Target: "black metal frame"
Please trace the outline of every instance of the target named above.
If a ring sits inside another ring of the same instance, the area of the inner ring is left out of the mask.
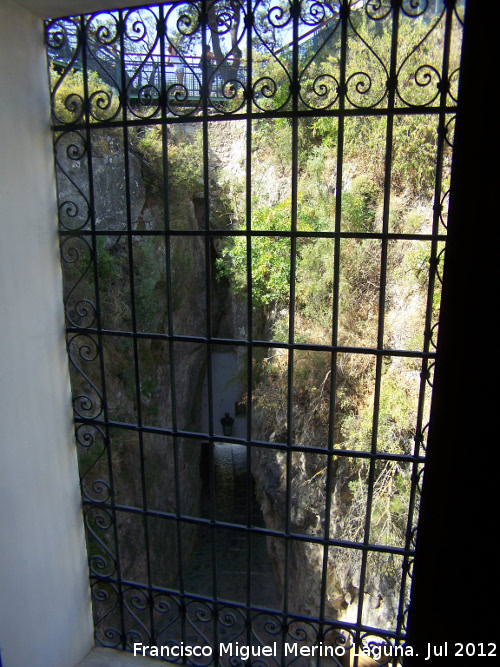
[[[221,629],[232,631],[232,642],[266,645],[278,640],[278,655],[267,664],[288,665],[284,643],[359,647],[373,641],[396,647],[405,641],[408,591],[415,550],[416,528],[414,517],[425,460],[425,393],[432,384],[436,327],[433,317],[433,296],[440,283],[441,244],[446,238],[442,174],[445,145],[452,142],[450,118],[456,111],[456,100],[451,83],[458,75],[448,70],[452,22],[463,23],[454,2],[447,2],[441,13],[430,20],[429,35],[440,22],[445,25],[442,70],[423,65],[414,73],[416,86],[432,93],[420,104],[409,104],[397,84],[404,62],[398,64],[398,33],[400,17],[419,19],[429,3],[398,0],[366,3],[363,10],[372,21],[392,20],[391,54],[387,66],[381,61],[386,86],[375,101],[360,81],[368,73],[347,71],[348,31],[353,29],[350,17],[358,2],[314,3],[302,6],[300,0],[293,0],[280,23],[290,25],[292,36],[288,99],[277,109],[266,105],[278,92],[275,80],[254,75],[252,57],[245,62],[245,74],[228,79],[219,65],[220,86],[210,91],[210,71],[191,70],[197,84],[182,91],[162,67],[155,81],[141,88],[130,82],[155,59],[165,62],[169,39],[167,18],[176,5],[159,5],[155,44],[160,53],[151,51],[134,73],[119,54],[120,75],[105,81],[110,88],[94,94],[88,87],[96,45],[115,45],[117,54],[124,53],[132,33],[128,20],[137,16],[135,9],[107,13],[108,28],[90,31],[96,15],[53,20],[46,24],[50,61],[60,48],[68,52],[52,87],[56,169],[74,188],[74,198],[60,201],[60,230],[63,262],[79,268],[66,290],[67,337],[70,362],[87,389],[74,398],[77,441],[81,449],[95,453],[81,475],[84,515],[89,540],[99,545],[95,554],[90,548],[90,577],[96,610],[96,640],[105,645],[129,651],[135,640],[150,645],[184,641],[193,630],[201,643],[218,647]],[[332,238],[335,250],[331,345],[295,343],[295,311],[290,307],[287,343],[252,338],[254,314],[251,296],[247,301],[247,339],[215,338],[211,327],[212,239],[242,235],[247,241],[247,291],[252,294],[252,240],[267,233],[252,229],[252,142],[253,120],[285,118],[291,122],[292,150],[290,231],[273,231],[271,236],[290,238],[290,304],[295,304],[296,244],[301,237]],[[212,394],[209,390],[208,433],[179,428],[176,412],[176,344],[195,343],[206,351],[208,386],[213,387],[211,352],[228,345],[247,350],[247,430],[245,438],[228,437],[226,441],[247,446],[247,525],[219,521],[212,502],[209,518],[183,514],[181,505],[179,457],[183,441],[210,442],[210,495],[215,496],[213,446],[221,437],[213,421]],[[424,343],[422,350],[395,350],[384,347],[384,317],[379,315],[376,347],[346,347],[338,344],[340,240],[353,238],[381,241],[381,271],[379,313],[385,313],[387,255],[390,242],[416,240],[430,243],[430,265]],[[171,244],[175,238],[200,238],[205,246],[205,335],[176,334],[171,308],[168,312],[166,333],[141,331],[137,324],[134,273],[134,237],[164,238],[167,303],[172,303]],[[433,116],[438,129],[432,232],[428,234],[393,233],[389,226],[394,117],[406,115]],[[380,232],[345,232],[342,227],[343,141],[346,118],[376,116],[387,120],[383,224]],[[280,611],[252,604],[250,568],[253,537],[259,534],[284,540],[284,574],[287,582],[292,539],[323,546],[321,597],[318,616],[290,614],[286,584]],[[328,232],[305,232],[298,230],[298,119],[319,116],[338,118],[335,229]],[[209,125],[230,119],[246,122],[246,228],[215,230],[210,225]],[[171,124],[200,123],[203,137],[204,203],[204,229],[172,230],[169,215],[167,130]],[[376,450],[383,359],[388,356],[421,360],[420,394],[414,450],[407,454],[389,454]],[[339,448],[334,441],[337,359],[339,354],[367,354],[375,360],[375,391],[371,451],[355,451]],[[165,218],[162,230],[134,230],[131,215],[129,130],[153,124],[161,127],[163,138],[164,199]],[[293,443],[293,388],[296,351],[327,352],[330,356],[330,431],[327,446],[307,447]],[[285,350],[288,358],[286,441],[272,442],[256,439],[252,430],[252,352],[270,347]],[[413,468],[405,547],[371,544],[369,539],[375,465],[378,460],[405,462]],[[125,228],[112,230],[97,228],[94,203],[93,132],[98,128],[117,128],[122,134],[127,217]],[[369,482],[363,542],[348,542],[330,536],[332,467],[337,456],[369,460]],[[291,530],[292,453],[327,456],[325,527],[324,536],[302,535]],[[112,331],[103,327],[97,258],[99,237],[125,237],[129,263],[131,328]],[[286,525],[282,532],[252,525],[251,457],[253,447],[283,451],[286,462]],[[402,576],[397,627],[392,630],[363,626],[363,595],[369,554],[378,552],[402,557]],[[158,341],[168,345],[172,417],[171,428],[151,426],[142,420],[140,341]],[[361,552],[358,613],[355,625],[326,617],[328,551],[336,546]],[[136,423],[118,421],[110,417],[106,392],[105,343],[112,338],[131,342],[137,413]],[[339,76],[325,84],[320,74],[315,80],[313,100],[302,95],[301,80],[315,53],[304,67],[297,48],[304,25],[322,27],[327,18],[334,20],[330,37],[339,38]],[[246,603],[218,598],[216,537],[220,527],[247,535]],[[170,513],[149,507],[144,438],[155,433],[172,442],[176,506]],[[185,593],[182,527],[190,525],[210,529],[214,584],[210,596]],[[142,496],[137,506],[116,502],[112,440],[115,432],[136,433]],[[176,525],[180,583],[174,589],[155,585],[150,556],[151,522],[158,519]],[[124,577],[120,557],[120,517],[138,517],[144,532],[146,582]],[[240,40],[251,54],[256,1],[242,0],[237,3],[242,17]],[[66,76],[76,69],[83,73],[83,94],[63,99],[64,113],[60,114],[60,90]],[[209,4],[205,1],[189,4],[196,8],[202,48],[207,44],[209,33]],[[89,189],[82,191],[67,170],[69,160],[87,170]],[[92,275],[96,300],[80,299],[79,286],[85,274]],[[87,486],[85,477],[98,461],[105,462],[106,476]],[[187,664],[223,664],[215,649],[212,657],[180,659]],[[98,386],[86,368],[98,368]]]

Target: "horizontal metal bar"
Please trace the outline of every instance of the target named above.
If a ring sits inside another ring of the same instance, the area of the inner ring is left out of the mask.
[[[326,540],[318,536],[291,532],[287,532],[258,527],[219,521],[190,516],[150,509],[145,510],[134,506],[96,502],[84,497],[82,504],[87,507],[91,507],[144,516],[171,521],[208,527],[214,527],[282,539],[312,543],[325,546],[342,547],[362,551],[372,551],[402,556],[414,555],[414,550],[391,546],[357,542],[330,538]]]
[[[171,596],[183,601],[190,600],[238,609],[252,611],[257,615],[262,613],[272,615],[289,622],[303,622],[309,624],[317,624],[324,628],[324,634],[331,629],[338,629],[372,634],[393,639],[400,639],[403,635],[390,630],[384,630],[367,625],[350,623],[342,621],[322,621],[318,617],[302,615],[291,612],[286,614],[274,609],[253,604],[249,605],[219,597],[216,602],[212,597],[199,594],[182,594],[177,590],[153,585],[149,587],[143,584],[125,579],[118,580],[113,577],[100,577],[95,574],[90,574],[90,581],[100,582],[115,585],[121,585],[129,589],[133,589]]]
[[[171,341],[183,343],[193,343],[203,345],[207,343],[224,346],[230,345],[234,347],[257,347],[325,352],[337,352],[349,354],[361,354],[377,356],[400,357],[420,359],[434,359],[436,355],[435,351],[403,350],[397,349],[356,347],[336,346],[325,344],[303,343],[292,343],[276,341],[221,338],[211,338],[154,332],[137,332],[89,328],[70,326],[65,329],[68,334],[89,335],[101,335],[113,337],[132,338],[138,339]]]
[[[419,116],[426,116],[433,115],[438,116],[442,113],[455,114],[457,110],[456,104],[452,106],[442,106],[428,107],[424,106],[387,108],[367,108],[337,109],[299,110],[295,112],[291,111],[271,111],[227,113],[218,113],[210,116],[210,122],[251,119],[252,120],[286,118],[290,119],[296,117],[302,118],[335,117],[358,117]],[[202,123],[205,118],[204,114],[198,115],[168,116],[164,118],[132,118],[125,120],[91,122],[89,126],[91,130],[102,128],[119,128],[125,125],[129,127],[143,127],[147,126],[182,123]],[[54,132],[85,129],[88,125],[84,121],[70,124],[53,124],[52,128]]]
[[[273,231],[237,229],[219,229],[167,230],[163,229],[153,230],[135,230],[131,231],[121,230],[98,230],[92,231],[88,229],[75,230],[61,229],[60,235],[66,237],[92,237],[96,236],[103,237],[162,237],[166,235],[174,237],[212,237],[216,238],[223,237],[252,237],[314,238],[347,239],[392,240],[425,241],[446,241],[446,234],[418,234],[382,232],[354,232],[346,231],[342,232],[328,231],[287,231],[279,230]]]
[[[101,427],[105,425],[110,428],[114,428],[137,432],[149,433],[159,435],[204,441],[238,444],[284,451],[294,451],[313,454],[320,454],[332,457],[336,456],[389,461],[394,461],[412,463],[424,463],[426,458],[419,456],[381,452],[374,453],[364,450],[330,449],[319,447],[307,446],[257,440],[251,440],[216,434],[212,436],[206,433],[171,429],[113,421],[102,421],[95,419],[86,419],[75,416],[75,423]]]

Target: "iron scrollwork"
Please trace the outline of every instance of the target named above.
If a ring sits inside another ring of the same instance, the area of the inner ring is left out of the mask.
[[[93,264],[93,253],[88,241],[82,236],[68,236],[63,239],[60,250],[66,281],[66,286],[64,298],[66,316],[68,323],[72,326],[83,328],[92,328],[96,321],[96,308],[90,296],[89,286],[86,282]]]
[[[435,118],[440,131],[435,135],[446,161],[451,153],[459,70],[452,44],[461,38],[463,18],[460,3],[435,4],[425,0],[288,0],[215,0],[211,2],[187,1],[107,12],[50,21],[46,24],[59,207],[65,307],[76,431],[97,643],[130,651],[135,643],[157,646],[215,646],[216,639],[225,644],[250,642],[256,654],[251,663],[257,667],[280,667],[286,643],[302,647],[331,647],[339,649],[333,658],[340,666],[342,651],[390,652],[402,641],[416,541],[416,527],[428,425],[425,391],[432,383],[437,326],[430,293],[425,337],[412,478],[413,507],[408,509],[404,547],[382,544],[378,552],[356,550],[359,560],[375,553],[392,559],[391,549],[398,551],[401,594],[397,619],[385,634],[358,623],[323,621],[311,613],[310,619],[202,595],[190,596],[176,578],[172,586],[140,583],[130,554],[120,556],[120,526],[137,521],[137,534],[155,520],[174,526],[171,536],[185,519],[178,506],[165,512],[148,507],[148,490],[121,506],[120,485],[113,481],[113,469],[120,471],[120,431],[133,432],[141,449],[145,421],[130,423],[118,416],[110,420],[112,388],[106,386],[104,357],[113,335],[123,344],[121,362],[135,369],[139,410],[141,391],[139,352],[148,352],[134,314],[124,327],[102,326],[100,308],[104,291],[97,251],[111,264],[121,251],[130,258],[130,275],[138,237],[153,238],[159,229],[130,228],[130,203],[125,204],[118,224],[109,228],[99,220],[98,183],[99,135],[106,128],[127,154],[116,168],[129,200],[132,189],[129,176],[133,147],[127,145],[127,134],[138,136],[149,126],[169,128],[224,118],[269,119],[296,125],[320,117],[339,123],[369,117],[397,128],[401,119]],[[432,252],[432,289],[442,283],[442,236],[446,223],[448,184],[436,177],[434,221],[438,237]],[[219,663],[236,666],[244,663],[239,656],[222,655]],[[189,664],[208,666],[214,662],[211,656],[190,659]],[[277,646],[275,657],[257,656],[259,648]],[[169,142],[163,143],[162,166],[167,173]],[[288,658],[287,664],[305,665],[299,652]],[[202,518],[189,516],[190,527],[206,524]],[[331,554],[324,562],[331,565],[334,546],[325,541]],[[129,299],[133,310],[138,304],[136,291]],[[298,182],[298,161],[295,156],[292,169]],[[387,142],[386,169],[392,163]],[[117,242],[125,236],[129,242],[127,249]],[[367,579],[359,587],[363,596]],[[165,338],[163,329],[154,338]],[[337,201],[342,185],[339,175]]]
[[[68,231],[77,232],[88,229],[90,220],[90,207],[87,180],[82,181],[81,174],[87,174],[88,164],[87,144],[84,136],[80,131],[62,132],[56,136],[54,143],[54,150],[59,203],[58,207],[60,228]]]
[[[110,579],[117,573],[117,563],[113,552],[114,546],[113,534],[114,520],[110,511],[103,507],[91,506],[84,511],[84,520],[86,529],[89,566],[91,577],[94,576],[100,579]]]
[[[91,588],[91,592],[94,610],[95,637],[98,645],[110,648],[119,648],[122,644],[121,614],[120,595],[118,587],[114,584],[104,579],[97,578],[92,581]]]
[[[75,371],[72,377],[73,396],[73,407],[76,416],[87,421],[97,419],[103,414],[103,401],[101,393],[96,384],[91,378],[91,374],[97,375],[92,363],[97,361],[100,354],[99,344],[93,336],[79,333],[69,338],[67,345],[71,369]]]
[[[439,51],[437,44],[444,36],[447,10],[433,16],[428,0],[407,0],[397,5],[385,0],[349,3],[306,0],[283,3],[273,0],[255,0],[251,21],[243,0],[219,0],[208,4],[204,15],[201,2],[186,0],[166,8],[150,7],[119,12],[100,12],[87,18],[82,25],[73,19],[60,19],[47,24],[46,37],[52,64],[52,84],[53,114],[59,124],[74,124],[86,119],[92,123],[122,120],[124,99],[129,117],[141,119],[160,118],[162,105],[166,112],[178,116],[194,115],[203,109],[204,98],[215,113],[234,114],[242,112],[249,98],[255,111],[288,111],[295,95],[300,109],[323,110],[336,108],[341,97],[353,108],[374,108],[386,105],[389,90],[395,89],[398,104],[405,106],[429,106],[437,104],[443,92],[456,102],[458,63],[450,63],[449,75],[433,54]],[[409,47],[398,53],[393,77],[391,71],[390,23],[396,10],[401,15],[400,38]],[[462,26],[460,10],[454,6],[451,40],[460,39]],[[251,60],[242,58],[248,30],[252,31],[253,52]],[[205,64],[197,53],[202,44],[212,44],[213,53]],[[340,72],[341,53],[347,54],[345,75]],[[174,54],[175,70],[171,69],[169,54]],[[294,33],[300,38],[296,45],[291,42]],[[87,83],[83,85],[82,73],[87,75]]]
[[[128,10],[124,16],[124,42],[128,47],[126,74],[127,78],[127,101],[129,114],[138,118],[151,119],[158,115],[161,104],[161,81],[158,57],[154,54],[158,52],[160,37],[158,27],[158,18],[151,8],[143,8],[139,10]]]

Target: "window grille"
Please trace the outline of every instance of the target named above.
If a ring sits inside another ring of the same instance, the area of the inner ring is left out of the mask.
[[[130,651],[139,644],[179,664],[246,664],[245,647],[253,647],[261,665],[344,664],[352,653],[386,651],[390,664],[400,664],[405,638],[434,361],[463,15],[463,2],[225,0],[169,3],[51,20],[46,22],[67,338],[97,644]],[[262,193],[262,156],[281,142],[279,194]],[[221,354],[233,358],[231,410],[221,397]],[[240,174],[225,174],[213,152],[230,152],[237,142]],[[223,459],[230,465],[229,502],[221,501]],[[350,161],[355,146],[364,152],[365,173],[359,177]],[[227,410],[236,422],[233,434],[223,435],[221,420]],[[319,180],[308,191],[301,176],[314,173],[314,157]],[[329,321],[328,335],[313,324],[320,317]],[[393,318],[407,312],[404,328],[395,326]],[[419,296],[421,310],[409,307]]]

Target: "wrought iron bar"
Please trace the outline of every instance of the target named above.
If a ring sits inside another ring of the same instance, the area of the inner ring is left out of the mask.
[[[106,385],[106,380],[103,353],[103,338],[100,334],[101,326],[101,314],[99,284],[99,277],[97,269],[97,250],[96,223],[94,201],[94,185],[92,163],[92,144],[89,114],[88,110],[89,100],[89,94],[87,64],[87,23],[82,15],[79,22],[81,55],[82,59],[84,95],[83,102],[85,113],[85,125],[86,143],[88,158],[88,171],[89,205],[92,234],[93,267],[95,291],[97,332],[99,344],[99,369],[102,392],[103,409],[105,424],[105,435],[112,507],[110,509],[112,517],[115,563],[118,579],[117,587],[120,612],[119,618],[120,630],[118,642],[114,636],[112,640],[115,645],[120,645],[124,651],[126,647],[123,596],[123,587],[120,581],[122,579],[116,503],[115,496],[113,464],[111,454],[111,443]],[[95,571],[91,565],[92,555],[89,554],[89,560],[90,580],[95,576]],[[114,629],[110,632],[114,633]]]
[[[334,246],[332,322],[332,348],[330,360],[330,379],[328,445],[326,484],[325,526],[323,553],[320,606],[319,615],[322,624],[326,620],[325,616],[327,593],[327,583],[331,511],[331,498],[333,457],[332,453],[335,449],[334,438],[334,429],[336,425],[336,406],[337,390],[336,390],[339,313],[340,257],[343,169],[345,106],[344,92],[346,85],[347,22],[347,8],[345,3],[341,8],[341,43],[340,47],[339,104],[336,187],[337,196],[335,204],[335,219]],[[320,655],[315,663],[320,667]]]
[[[389,113],[387,117],[386,136],[385,165],[384,176],[383,233],[388,233],[390,207],[393,140],[393,126],[394,116]],[[390,70],[388,81],[388,110],[394,109],[395,104],[397,83],[396,81],[400,11],[399,7],[393,5],[392,12]],[[379,301],[377,343],[378,348],[384,347],[384,335],[386,291],[387,257],[388,250],[387,239],[383,237],[380,265]],[[382,368],[383,356],[377,356],[376,363],[371,444],[371,451],[374,455],[377,451]],[[364,540],[367,544],[370,540],[370,530],[372,522],[372,516],[375,475],[375,460],[371,459],[369,464],[368,485],[364,530]],[[357,622],[361,625],[363,618],[363,608],[368,555],[364,551],[361,564],[357,618]],[[353,667],[357,667],[358,663],[357,655],[354,659]],[[357,648],[361,649],[358,643]]]
[[[66,330],[75,396],[75,427],[82,460],[81,483],[98,642],[127,651],[140,638],[154,645],[192,641],[212,647],[211,661],[192,664],[228,664],[217,647],[229,637],[249,645],[277,641],[276,665],[288,665],[287,642],[365,647],[372,635],[379,644],[399,645],[404,641],[408,579],[415,553],[415,524],[425,452],[423,447],[428,393],[435,356],[434,294],[440,283],[439,265],[446,234],[443,218],[445,153],[453,130],[449,118],[456,110],[452,49],[457,2],[438,10],[426,2],[336,0],[333,4],[295,0],[285,5],[261,0],[235,0],[228,3],[202,0],[114,11],[47,22],[48,58],[52,65],[53,126],[60,201],[60,237],[68,284],[65,290]],[[245,446],[244,514],[222,517],[216,505],[218,488],[215,452],[221,441],[214,410],[217,385],[214,355],[228,348],[236,351],[246,373],[246,422],[243,434],[224,436],[224,446]],[[391,223],[395,138],[400,123],[420,120],[438,124],[434,169],[432,229],[397,227]],[[423,343],[386,340],[386,312],[390,304],[390,251],[404,246],[430,250]],[[345,208],[349,201],[349,125],[363,121],[385,124],[380,226],[349,228]],[[318,122],[335,123],[331,132],[332,184],[330,215],[335,219],[323,230],[302,228],[301,127]],[[255,224],[259,209],[255,178],[261,123],[285,128],[290,156],[286,229],[272,230]],[[346,248],[372,244],[380,249],[375,300],[378,308],[372,337],[343,338],[343,294]],[[232,123],[244,125],[244,184],[238,209],[241,220],[220,226],[215,216],[211,147],[212,135]],[[420,364],[421,373],[411,386],[417,392],[414,445],[384,450],[382,443],[385,361]],[[330,243],[328,336],[301,338],[301,248],[322,241]],[[152,126],[161,140],[158,228],[136,227],[132,213],[133,137],[144,137]],[[288,250],[285,334],[260,326],[256,256],[261,240],[285,244]],[[170,189],[177,138],[184,127],[201,135],[199,213],[195,226],[178,225]],[[302,354],[326,359],[324,391],[329,419],[322,440],[307,442],[296,429],[299,423],[296,398]],[[342,414],[342,362],[357,355],[373,370],[369,438],[342,439],[343,420],[353,415]],[[386,543],[375,531],[377,470],[384,466],[412,470],[406,499],[404,539]],[[221,247],[232,248],[243,242],[242,282],[246,295],[226,297],[238,303],[245,326],[221,330],[215,321],[219,302],[215,263]],[[371,628],[367,619],[371,559],[378,557],[401,563],[394,623]],[[119,145],[124,208],[112,230],[98,221],[98,159],[107,136]],[[200,246],[200,310],[195,328],[180,328],[172,305],[179,296],[179,263],[175,251],[183,243]],[[342,464],[366,472],[366,493],[358,534],[336,532],[335,496]],[[162,277],[154,287],[165,292],[166,306],[161,325],[141,321],[139,260],[142,246],[152,245],[162,257]],[[282,359],[282,430],[272,433],[256,423],[264,412],[261,386],[255,382],[255,360],[266,353],[270,366]],[[308,532],[294,517],[298,501],[296,460],[313,461],[322,461],[316,529]],[[277,550],[283,597],[268,608],[257,597],[252,568],[259,538]],[[274,526],[268,515],[263,526],[253,518],[260,505],[252,490],[261,455],[280,462],[281,489],[274,489],[280,514]],[[148,416],[144,386],[148,373],[140,351],[154,345],[164,349],[166,412],[158,421]],[[295,559],[300,548],[316,549],[319,557],[316,609],[303,613],[295,608]],[[128,313],[115,320],[107,316],[102,248],[112,247],[125,256],[122,295]],[[184,416],[181,347],[200,353],[199,376],[191,392],[193,414],[203,380],[208,388],[205,427]],[[349,623],[332,601],[331,571],[337,550],[355,555],[351,587],[358,588]],[[184,503],[187,442],[193,445],[192,466],[203,447],[209,452],[206,466],[209,506],[205,514]],[[172,489],[169,504],[158,507],[149,498],[147,446],[149,437],[160,437]],[[245,544],[242,595],[226,595],[221,575],[225,564],[219,550],[226,533]],[[184,541],[187,529],[210,536],[205,547],[210,563],[209,592],[192,590],[189,576],[191,544]],[[133,409],[122,414],[111,405],[114,344],[127,350]],[[153,554],[156,526],[161,526],[175,555],[170,586],[160,586]],[[121,462],[114,448],[122,437],[134,440],[137,490],[122,497]],[[128,562],[122,529],[130,521],[142,536],[145,565],[135,571]],[[441,65],[415,61],[422,46],[442,35]],[[399,52],[405,29],[418,20],[427,22],[406,52]],[[174,47],[183,73],[170,70],[167,47]],[[207,48],[224,52],[213,64],[198,56]],[[353,65],[350,49],[355,43],[364,53]]]

